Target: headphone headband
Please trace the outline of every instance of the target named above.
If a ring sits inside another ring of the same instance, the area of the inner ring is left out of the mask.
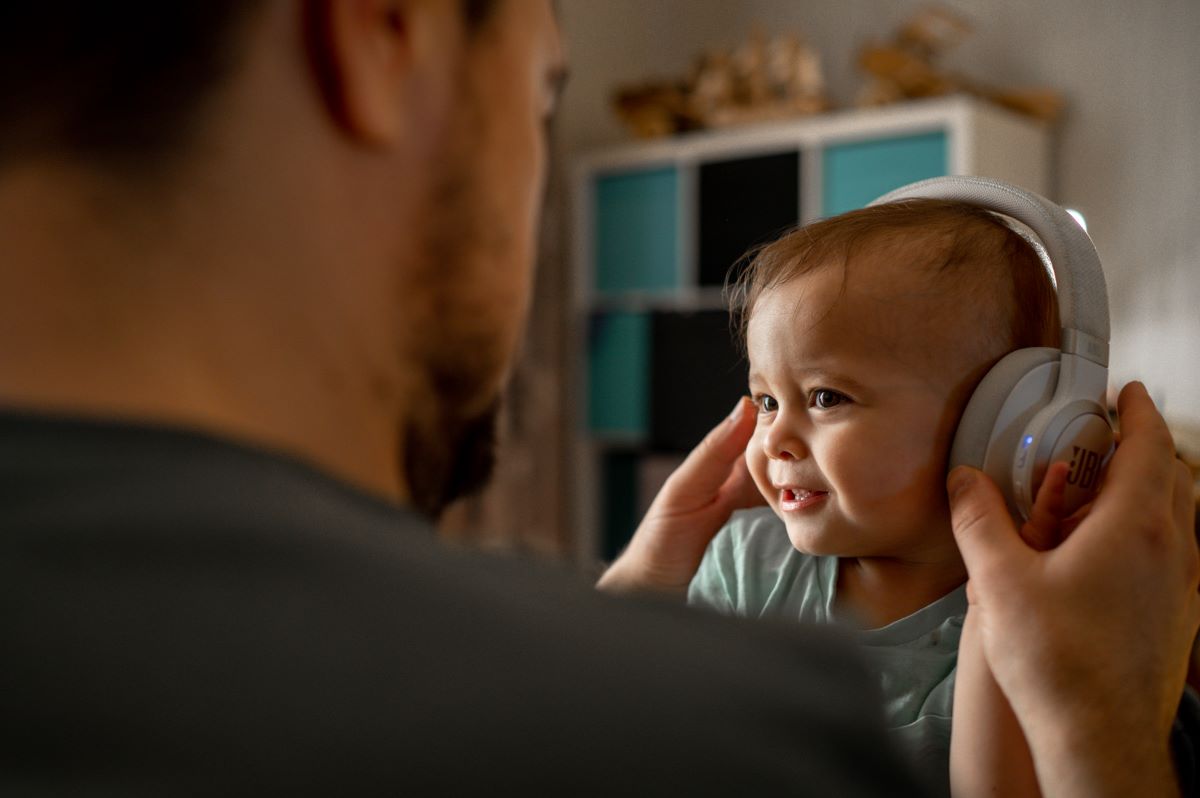
[[[1063,353],[1077,354],[1102,366],[1107,366],[1110,329],[1106,284],[1097,253],[1091,239],[1078,223],[1061,207],[1037,195],[998,180],[969,176],[954,176],[928,179],[890,192],[870,204],[874,205],[919,198],[955,200],[975,205],[1011,218],[1025,225],[1038,237],[1055,278],[1063,335]]]

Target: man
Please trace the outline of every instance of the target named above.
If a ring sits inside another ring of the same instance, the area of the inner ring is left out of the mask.
[[[333,793],[517,789],[526,793],[778,789],[821,795],[905,794],[913,788],[883,741],[866,676],[840,641],[816,630],[783,632],[701,617],[670,605],[611,600],[533,566],[445,550],[432,541],[428,518],[487,474],[491,418],[524,324],[544,159],[542,123],[551,110],[563,56],[547,0],[313,0],[155,4],[8,4],[0,13],[0,241],[0,583],[5,654],[0,670],[0,788],[7,794]],[[1147,600],[1195,630],[1195,544],[1176,534],[1180,514],[1162,488],[1141,497],[1155,541],[1133,575],[1170,565]],[[707,524],[715,519],[740,426],[722,425],[665,492],[660,508],[703,497]],[[1063,652],[1031,630],[1035,656],[1012,658],[1011,700],[1049,735],[1083,716],[1027,677]],[[1075,736],[1058,770],[1085,787],[1132,733],[1157,733],[1159,719],[1124,713],[1110,735]],[[1172,674],[1181,631],[1163,626],[1149,636],[1155,656],[1114,658],[1133,670],[1152,660]],[[1013,628],[1001,575],[980,579],[997,640]],[[1151,408],[1139,407],[1147,434],[1125,462],[1168,468]],[[1131,751],[1123,762],[1159,774],[1166,742]],[[1071,588],[1070,573],[1017,587],[1024,598]],[[1101,678],[1085,695],[1116,709]],[[980,572],[1003,558],[979,542]],[[1131,514],[1129,497],[1114,506],[1111,527]],[[671,517],[658,514],[650,527],[671,535]],[[1128,643],[1128,629],[1111,628],[1112,642]]]

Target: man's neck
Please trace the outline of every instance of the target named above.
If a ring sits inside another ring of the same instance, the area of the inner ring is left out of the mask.
[[[401,402],[406,388],[396,383],[396,363],[371,362],[370,329],[358,339],[333,336],[334,314],[346,312],[335,289],[316,293],[301,248],[294,248],[288,262],[267,263],[273,253],[286,252],[265,239],[272,231],[222,225],[221,212],[170,215],[142,202],[139,215],[119,211],[120,197],[52,169],[34,169],[0,178],[0,235],[6,254],[0,265],[0,406],[187,426],[295,455],[360,488],[400,502],[407,498],[399,467]],[[314,304],[314,292],[328,301]]]

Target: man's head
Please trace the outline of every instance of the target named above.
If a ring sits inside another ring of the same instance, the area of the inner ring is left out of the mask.
[[[961,203],[922,200],[862,209],[800,229],[761,249],[737,284],[750,363],[750,388],[759,409],[759,424],[747,450],[747,462],[759,488],[786,523],[793,545],[808,552],[856,557],[879,556],[923,560],[954,556],[943,483],[953,431],[973,387],[1000,357],[1018,347],[1056,345],[1058,337],[1057,303],[1047,271],[1029,243],[988,212]]]
[[[485,475],[493,415],[519,341],[529,300],[534,241],[545,165],[544,124],[554,102],[563,59],[550,0],[259,0],[181,3],[8,3],[0,13],[0,114],[0,207],[17,209],[0,233],[29,258],[8,260],[0,281],[32,309],[25,328],[19,307],[9,316],[17,334],[46,345],[44,356],[76,371],[73,389],[16,368],[0,368],[0,394],[19,403],[155,417],[207,426],[304,455],[370,489],[397,496],[432,514]],[[85,340],[49,340],[36,321],[81,310],[105,319]],[[88,379],[84,346],[101,350],[109,375]]]
[[[212,2],[150,3],[6,3],[0,10],[0,117],[6,121],[0,132],[0,166],[10,167],[25,160],[42,158],[69,159],[107,167],[128,177],[184,156],[218,87],[230,77],[245,47],[253,18],[261,16],[263,4],[254,0],[216,0]]]

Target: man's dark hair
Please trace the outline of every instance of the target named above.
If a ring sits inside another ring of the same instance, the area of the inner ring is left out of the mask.
[[[260,0],[78,0],[63,2],[15,0],[0,3],[0,168],[26,157],[61,155],[91,162],[149,168],[185,145],[207,103],[237,61],[247,23],[265,4]],[[462,0],[464,21],[472,30],[484,27],[500,0]]]
[[[463,5],[463,14],[468,29],[474,31],[484,27],[501,0],[461,0]]]
[[[1,167],[23,157],[57,154],[104,162],[136,160],[145,164],[183,144],[206,100],[236,59],[238,32],[261,3],[250,0],[221,0],[150,2],[132,0],[59,2],[24,1],[0,3],[0,163]]]

